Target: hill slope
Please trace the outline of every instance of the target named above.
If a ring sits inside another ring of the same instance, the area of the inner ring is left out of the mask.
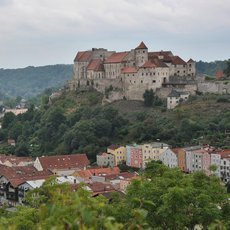
[[[47,88],[57,88],[63,86],[67,80],[71,79],[73,74],[72,71],[72,65],[48,65],[50,66],[34,67],[30,66],[25,68],[17,69],[0,69],[0,94],[10,97],[20,96],[24,98],[28,98],[33,97],[42,92]]]

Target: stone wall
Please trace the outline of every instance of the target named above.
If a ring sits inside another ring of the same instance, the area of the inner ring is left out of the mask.
[[[225,82],[209,82],[205,81],[207,82],[202,82],[198,83],[198,91],[202,93],[208,93],[225,94],[230,94],[230,82],[228,82],[228,84],[223,83]]]

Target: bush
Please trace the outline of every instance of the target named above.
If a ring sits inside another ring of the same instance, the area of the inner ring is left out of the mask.
[[[225,97],[220,97],[215,101],[218,103],[228,103],[229,101],[229,99]]]

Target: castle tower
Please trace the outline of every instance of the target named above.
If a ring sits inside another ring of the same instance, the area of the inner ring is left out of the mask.
[[[139,46],[135,48],[135,62],[137,67],[139,67],[143,65],[144,63],[148,61],[148,49],[144,43],[143,40],[139,45]]]

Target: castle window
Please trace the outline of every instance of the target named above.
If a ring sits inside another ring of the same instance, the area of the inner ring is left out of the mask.
[[[184,74],[186,72],[184,69]]]
[[[129,75],[130,74],[126,75],[129,76]]]
[[[130,82],[131,84],[131,79]]]
[[[156,83],[156,80],[153,80],[152,83]]]
[[[179,69],[177,72],[178,73],[180,73]]]
[[[155,75],[155,72],[152,74]]]
[[[145,50],[143,50],[143,53],[145,53]]]
[[[150,76],[152,76],[152,72],[151,71]]]
[[[133,75],[134,77],[134,74]]]
[[[141,83],[143,83],[143,80],[141,80]]]
[[[135,84],[135,81],[134,82]]]
[[[146,77],[148,74],[149,73],[146,73]]]
[[[191,67],[191,64],[189,64],[189,67]]]
[[[142,76],[144,76],[144,73],[142,73]]]

